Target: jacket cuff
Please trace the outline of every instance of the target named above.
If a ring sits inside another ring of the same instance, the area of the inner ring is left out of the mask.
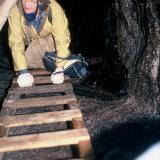
[[[25,70],[21,70],[20,69],[19,74],[29,73],[27,69],[23,69]]]

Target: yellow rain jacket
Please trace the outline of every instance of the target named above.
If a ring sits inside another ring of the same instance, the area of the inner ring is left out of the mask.
[[[51,4],[50,4],[52,15],[52,23],[49,22],[48,17],[39,35],[36,30],[32,25],[31,28],[31,40],[35,40],[39,36],[45,37],[51,34],[54,36],[57,54],[58,57],[65,57],[69,56],[70,52],[69,50],[70,40],[70,34],[68,28],[68,21],[63,10],[59,4],[54,0],[50,0]],[[18,7],[15,5],[12,9],[9,16],[8,21],[9,19],[9,45],[11,49],[13,59],[14,63],[14,67],[16,71],[27,69],[27,65],[25,57],[25,31],[25,27],[24,23],[25,21],[24,17],[19,11]],[[61,59],[56,59],[56,66],[58,67],[62,67],[66,64],[66,60],[62,61]]]

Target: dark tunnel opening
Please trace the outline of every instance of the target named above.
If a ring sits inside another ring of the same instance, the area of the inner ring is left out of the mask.
[[[112,0],[108,1],[103,1],[99,4],[96,0],[94,1],[71,1],[73,0],[65,1],[61,0],[60,3],[64,8],[69,19],[70,25],[70,29],[72,38],[71,47],[72,53],[82,53],[87,59],[90,65],[89,69],[92,73],[81,85],[90,85],[99,88],[108,92],[115,93],[118,95],[118,93],[122,93],[126,91],[128,86],[127,77],[127,70],[122,62],[122,60],[119,56],[116,47],[117,40],[116,39],[116,24],[114,12],[112,11],[114,8]]]

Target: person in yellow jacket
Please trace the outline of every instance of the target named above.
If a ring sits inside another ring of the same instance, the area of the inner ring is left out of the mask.
[[[51,51],[55,51],[56,49],[55,67],[54,71],[51,75],[51,79],[54,84],[58,84],[63,83],[64,79],[64,74],[63,69],[66,64],[67,58],[70,54],[69,46],[70,44],[70,34],[68,28],[68,21],[65,15],[64,11],[58,3],[54,0],[19,0],[17,4],[13,7],[11,11],[8,19],[9,23],[9,45],[11,49],[14,65],[15,70],[20,72],[17,81],[20,87],[27,87],[32,85],[34,81],[34,77],[29,73],[28,68],[36,68],[36,67],[29,64],[35,64],[39,60],[40,62],[40,56],[43,57],[43,63],[45,66],[45,58],[44,51],[49,52],[49,49],[47,47],[51,41],[48,37],[54,37],[51,46]],[[42,48],[43,54],[36,54],[38,49],[37,44]],[[52,17],[52,22],[49,21],[49,15],[51,11]],[[37,69],[38,68],[41,68],[41,65],[37,64]],[[50,57],[49,53],[47,57]]]

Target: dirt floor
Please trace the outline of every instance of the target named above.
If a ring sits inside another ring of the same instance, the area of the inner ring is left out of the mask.
[[[156,141],[160,140],[160,129],[159,127],[160,123],[158,119],[156,120],[150,107],[136,106],[133,98],[122,98],[121,100],[107,101],[101,100],[97,98],[88,98],[81,96],[77,96],[79,102],[79,106],[82,112],[86,126],[90,133],[93,146],[97,159],[98,160],[131,160],[133,159],[150,145]],[[29,152],[25,151],[21,152],[9,153],[5,154],[4,160],[59,160],[72,158],[71,148],[69,147],[58,147],[54,149],[49,148],[47,149],[41,149],[29,151]],[[49,125],[16,128],[11,130],[10,135],[17,135],[26,133],[30,134],[35,132],[48,131],[59,130],[66,127],[66,124],[62,123],[60,123],[53,125]],[[37,109],[35,110],[25,110],[22,112],[28,113],[32,112],[37,112]],[[56,108],[52,109],[46,108],[45,111],[56,110]]]
[[[95,150],[96,156],[97,154],[97,159],[114,160],[129,160],[133,159],[150,145],[156,141],[160,140],[160,127],[159,129],[160,122],[153,114],[152,108],[149,106],[138,106],[134,101],[133,97],[129,98],[122,98],[121,100],[117,100],[108,102],[109,101],[103,101],[96,99],[87,99],[84,97],[80,97],[80,108],[83,114],[86,125],[92,138],[92,143]]]

